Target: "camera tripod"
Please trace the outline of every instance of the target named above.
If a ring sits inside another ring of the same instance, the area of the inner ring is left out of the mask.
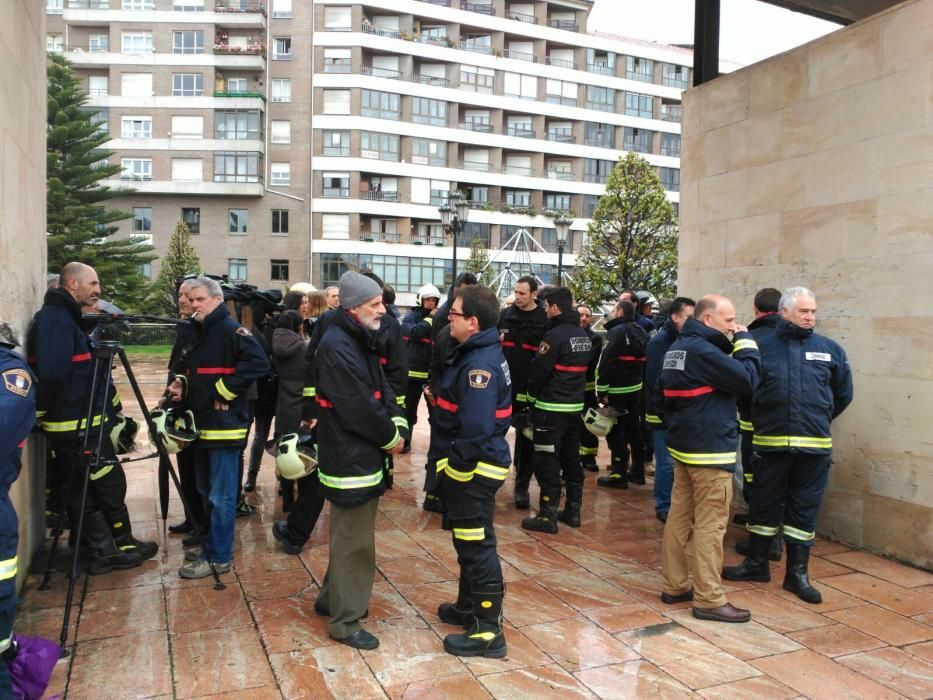
[[[69,654],[66,647],[75,587],[77,579],[83,527],[91,476],[103,466],[102,452],[103,440],[110,439],[106,431],[106,411],[112,400],[110,391],[114,359],[119,358],[138,405],[148,427],[150,437],[160,461],[160,466],[166,469],[187,513],[191,510],[167,451],[158,435],[136,378],[124,350],[116,340],[101,339],[101,329],[99,325],[92,333],[93,364],[91,384],[85,417],[79,425],[75,460],[68,476],[65,494],[69,499],[77,478],[81,479],[81,495],[77,523],[72,523],[74,548],[69,573],[64,615],[60,636],[63,658]],[[53,562],[59,540],[63,532],[64,507],[52,531],[53,539],[46,569],[39,590],[49,590],[49,583],[53,570]],[[225,588],[213,563],[207,559],[215,582],[214,589],[221,590]],[[199,539],[203,539],[203,530],[197,520],[192,518],[194,533]],[[95,416],[99,416],[99,427],[94,434]]]

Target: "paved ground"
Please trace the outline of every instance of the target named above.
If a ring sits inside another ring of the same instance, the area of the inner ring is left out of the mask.
[[[380,649],[362,653],[329,640],[326,621],[311,609],[327,562],[326,511],[301,557],[280,554],[269,532],[276,510],[274,477],[268,460],[263,466],[260,489],[250,497],[258,513],[238,521],[235,572],[225,575],[226,591],[213,591],[210,580],[183,581],[176,576],[183,554],[179,537],[161,538],[154,461],[128,466],[128,502],[139,537],[161,540],[161,554],[138,569],[91,578],[79,595],[76,653],[57,667],[50,692],[77,699],[176,698],[521,698],[844,698],[933,697],[933,575],[831,542],[819,541],[810,571],[825,600],[820,606],[806,605],[781,589],[783,566],[774,565],[772,583],[729,585],[730,601],[753,611],[752,623],[731,625],[694,620],[686,606],[665,606],[659,601],[661,524],[655,519],[650,485],[621,492],[596,489],[594,475],[587,476],[582,528],[562,528],[557,536],[531,535],[518,527],[523,514],[510,506],[511,478],[499,495],[496,530],[508,588],[504,611],[510,655],[504,660],[461,660],[443,653],[441,638],[455,629],[438,622],[436,605],[455,596],[457,564],[449,534],[440,530],[440,517],[420,510],[426,430],[419,423],[412,454],[397,461],[395,488],[381,500],[377,525],[377,574],[366,627],[381,639]],[[38,576],[29,577],[16,630],[57,639],[63,614],[64,582],[59,575],[51,592],[37,592]],[[139,365],[148,393],[157,394],[161,369]],[[729,550],[742,531],[731,526],[726,539]],[[180,505],[173,499],[169,522],[179,521]],[[741,559],[732,552],[726,563]]]

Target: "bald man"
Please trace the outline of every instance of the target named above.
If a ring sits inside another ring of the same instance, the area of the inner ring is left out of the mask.
[[[737,397],[750,395],[758,385],[760,357],[757,345],[744,326],[735,323],[735,306],[725,297],[710,294],[696,304],[693,318],[686,319],[678,338],[664,356],[662,371],[655,390],[656,405],[663,413],[668,449],[674,461],[674,485],[662,545],[664,588],[661,597],[666,604],[694,601],[693,616],[700,619],[734,623],[747,622],[751,617],[750,612],[728,604],[722,589],[720,577],[723,557],[723,540],[729,513],[738,444]],[[693,586],[691,590],[687,546],[693,538]]]

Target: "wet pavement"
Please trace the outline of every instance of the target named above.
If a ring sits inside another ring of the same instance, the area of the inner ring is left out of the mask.
[[[729,601],[752,611],[752,623],[733,625],[695,620],[686,604],[667,606],[660,602],[660,541],[663,525],[655,519],[651,485],[620,491],[596,488],[594,474],[587,473],[582,528],[561,527],[558,535],[525,532],[518,526],[528,511],[516,511],[510,502],[511,476],[497,498],[496,531],[507,588],[504,609],[509,654],[505,659],[460,659],[443,653],[442,636],[459,630],[438,621],[437,605],[456,596],[457,561],[449,533],[440,529],[440,516],[421,510],[427,426],[424,420],[416,428],[412,454],[396,459],[395,487],[381,499],[377,521],[377,572],[365,627],[382,641],[378,650],[360,652],[328,639],[327,620],[314,614],[313,604],[327,564],[327,508],[300,557],[282,554],[269,532],[274,519],[281,516],[271,458],[265,456],[256,493],[247,495],[256,515],[238,520],[234,571],[222,577],[227,589],[215,592],[211,579],[181,580],[176,573],[184,561],[180,535],[163,538],[154,459],[127,465],[128,502],[137,538],[160,541],[160,553],[141,567],[79,581],[69,641],[78,640],[73,654],[57,666],[48,692],[78,699],[177,698],[534,698],[933,698],[933,575],[823,539],[815,545],[810,573],[824,597],[821,605],[807,605],[782,589],[783,563],[772,565],[772,583],[728,583]],[[58,573],[49,592],[38,592],[39,575],[30,575],[24,590],[15,630],[57,640],[63,619],[65,580]],[[149,400],[161,394],[164,360],[133,363]],[[726,565],[741,561],[732,548],[744,531],[728,527]],[[181,504],[173,493],[168,523],[181,520]],[[604,471],[609,454],[598,457]],[[120,387],[126,405],[130,390]]]

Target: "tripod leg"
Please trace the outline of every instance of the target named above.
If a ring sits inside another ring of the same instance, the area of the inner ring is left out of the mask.
[[[46,568],[44,573],[43,578],[38,590],[42,591],[46,591],[50,589],[50,581],[53,570],[53,564],[59,541],[63,532],[62,527],[67,509],[66,504],[70,496],[74,483],[75,470],[81,462],[81,457],[79,451],[82,448],[75,448],[73,451],[66,486],[64,501],[59,513],[57,521],[52,530],[53,539],[51,544]],[[73,528],[76,523],[72,523]],[[76,546],[81,545],[78,542]]]

